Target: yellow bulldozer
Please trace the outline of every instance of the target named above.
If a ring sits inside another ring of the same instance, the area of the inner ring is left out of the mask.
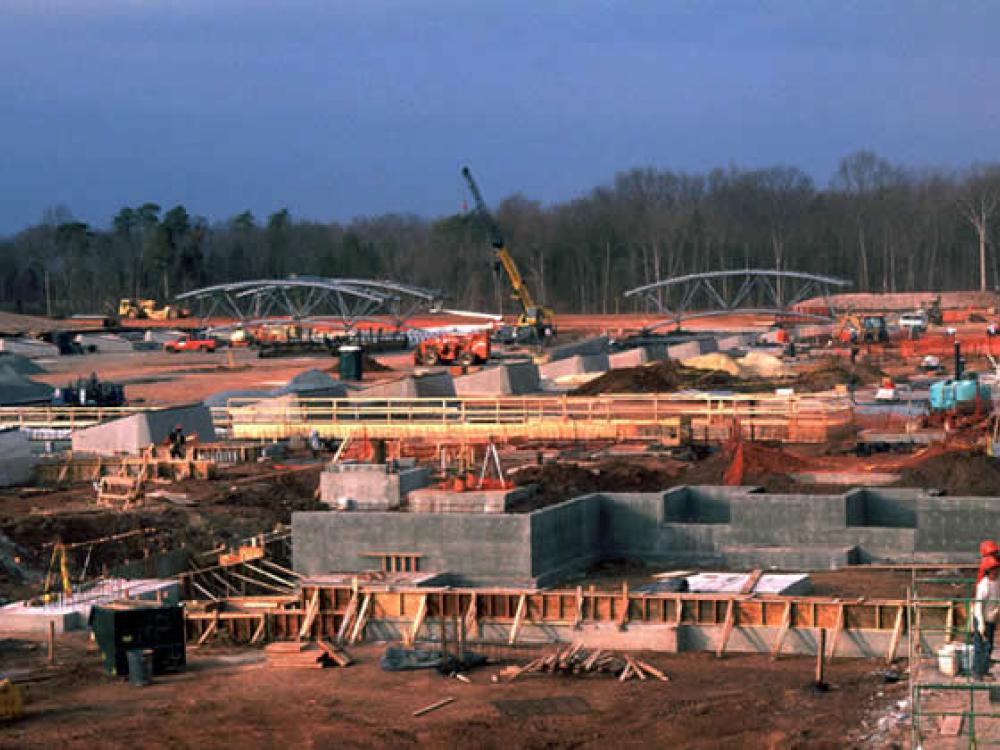
[[[166,305],[158,307],[155,299],[146,299],[124,298],[119,301],[118,314],[119,319],[144,319],[160,321],[187,317],[191,314],[188,309],[174,305]]]

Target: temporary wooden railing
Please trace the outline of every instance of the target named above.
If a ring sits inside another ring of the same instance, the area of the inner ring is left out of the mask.
[[[740,422],[751,437],[812,441],[826,439],[828,430],[851,424],[853,412],[849,399],[842,394],[806,395],[675,393],[589,397],[559,397],[328,399],[283,399],[265,400],[231,399],[223,414],[216,411],[215,420],[235,438],[274,439],[316,431],[325,437],[344,437],[365,430],[370,437],[403,437],[438,434],[582,438],[648,437],[653,438],[673,437],[680,443],[693,436],[714,439],[724,436],[734,418]]]
[[[333,638],[353,624],[347,621],[362,598],[368,599],[367,621],[393,621],[408,640],[419,640],[426,620],[461,621],[472,634],[484,623],[507,625],[513,644],[526,622],[571,628],[601,622],[625,629],[630,623],[670,626],[688,625],[721,627],[727,635],[737,628],[766,628],[776,631],[765,644],[774,656],[780,656],[790,630],[827,629],[831,652],[854,631],[875,631],[889,637],[885,658],[895,659],[907,626],[905,599],[845,599],[744,594],[642,593],[586,589],[545,590],[397,587],[375,584],[329,583],[301,580],[297,596],[259,602],[242,599],[216,603],[214,613],[193,609],[188,615],[188,638],[198,640],[213,620],[222,620],[234,641],[251,635],[261,614],[267,615],[269,636],[277,640],[302,637]],[[941,602],[921,615],[957,623],[965,616],[960,606]],[[726,637],[719,644],[720,653],[726,651]]]
[[[644,438],[683,442],[692,435],[699,439],[724,439],[733,420],[739,420],[748,437],[809,442],[826,440],[830,432],[852,423],[853,408],[846,394],[719,394],[690,392],[665,394],[611,395],[596,397],[550,396],[526,397],[331,399],[231,399],[226,406],[212,409],[216,427],[233,438],[271,440],[318,431],[322,436],[343,438],[364,431],[371,437],[392,438],[443,435],[458,437],[613,438]],[[0,427],[74,430],[146,410],[138,407],[0,407]]]
[[[23,429],[77,429],[90,426],[121,417],[149,410],[149,407],[69,407],[25,406],[23,407],[0,407],[0,427],[15,427]]]

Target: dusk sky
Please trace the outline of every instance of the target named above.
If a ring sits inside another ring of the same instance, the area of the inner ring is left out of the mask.
[[[344,220],[360,215],[407,211],[435,217],[456,211],[466,195],[459,167],[468,162],[492,204],[515,192],[549,203],[574,197],[632,167],[647,165],[689,171],[721,166],[797,165],[825,186],[841,156],[864,147],[909,166],[956,167],[997,159],[1000,146],[1000,2],[865,2],[792,0],[784,2],[527,2],[332,0],[0,0],[0,235],[37,223],[46,207],[63,203],[80,219],[105,227],[119,207],[152,201],[221,220],[248,208],[261,218],[286,205],[297,218]]]

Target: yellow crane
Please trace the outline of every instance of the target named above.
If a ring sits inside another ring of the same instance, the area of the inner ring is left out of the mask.
[[[524,331],[537,341],[544,341],[554,333],[553,318],[554,314],[551,309],[537,304],[523,279],[515,261],[506,247],[505,242],[499,227],[487,208],[477,185],[468,167],[463,167],[462,174],[466,181],[474,200],[476,213],[489,230],[491,243],[497,262],[503,269],[512,287],[514,293],[513,298],[519,301],[521,308],[517,323],[518,332]]]

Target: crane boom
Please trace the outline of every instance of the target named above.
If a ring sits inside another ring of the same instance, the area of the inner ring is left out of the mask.
[[[547,323],[548,311],[537,306],[513,258],[507,249],[500,228],[488,209],[468,166],[462,168],[462,174],[468,185],[474,200],[476,214],[489,230],[491,243],[498,262],[503,268],[522,307],[521,325],[536,326]]]

